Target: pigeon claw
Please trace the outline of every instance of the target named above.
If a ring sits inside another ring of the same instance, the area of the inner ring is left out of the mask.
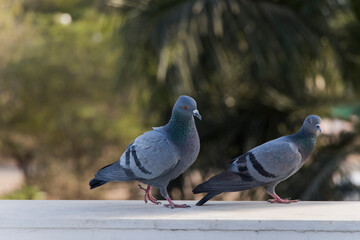
[[[281,198],[279,199],[268,199],[267,202],[272,203],[281,203],[285,204],[294,203],[298,202],[298,200],[285,199],[281,199]]]
[[[165,207],[173,209],[175,208],[173,205],[169,204],[164,204],[164,208]]]
[[[186,204],[164,204],[165,207],[173,209],[176,208],[190,208],[192,207]]]
[[[148,201],[148,200],[153,203],[157,205],[161,204],[161,202],[160,202],[155,198],[151,195],[151,186],[148,186],[146,189],[139,184],[140,185],[138,185],[140,189],[145,191],[144,198],[144,202],[147,203]]]
[[[281,203],[286,204],[298,202],[298,200],[292,200],[289,198],[284,199],[280,198],[277,194],[273,194],[269,193],[274,199],[268,199],[267,202],[272,203]]]
[[[175,208],[190,208],[190,206],[186,204],[176,204],[169,198],[171,197],[168,197],[166,198],[169,203],[170,204],[164,204],[164,206],[172,209]]]
[[[148,195],[150,201],[155,204],[157,205],[161,205],[162,203],[160,201],[156,201],[158,200],[154,198],[150,195],[149,197]],[[150,198],[150,196],[152,197],[153,199]]]

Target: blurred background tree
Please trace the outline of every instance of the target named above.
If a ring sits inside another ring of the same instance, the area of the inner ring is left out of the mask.
[[[360,112],[359,95],[360,34],[360,4],[354,0],[296,0],[292,1],[274,0],[253,1],[247,0],[146,0],[102,0],[50,1],[40,0],[18,1],[0,0],[0,161],[15,163],[22,171],[25,179],[27,192],[41,191],[46,193],[47,198],[108,198],[133,199],[141,197],[134,184],[110,184],[101,189],[89,192],[87,182],[100,166],[117,160],[127,145],[138,135],[152,126],[165,124],[170,115],[172,105],[180,94],[192,95],[196,100],[204,121],[197,122],[202,145],[199,157],[191,169],[170,185],[171,194],[179,198],[194,199],[190,188],[225,167],[230,160],[257,145],[279,136],[296,132],[307,114],[317,114],[324,118],[324,133],[313,156],[300,172],[279,186],[279,194],[305,200],[335,200],[360,199],[360,169],[358,119]],[[260,188],[240,193],[220,195],[225,199],[247,199],[262,200],[267,198]]]

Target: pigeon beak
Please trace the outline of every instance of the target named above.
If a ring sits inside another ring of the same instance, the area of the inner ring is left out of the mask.
[[[198,110],[196,108],[193,112],[193,116],[195,116],[199,119],[202,120],[202,118]]]
[[[321,131],[320,124],[316,124],[317,129],[321,134]]]

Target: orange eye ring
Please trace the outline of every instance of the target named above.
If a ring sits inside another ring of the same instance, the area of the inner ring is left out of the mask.
[[[185,104],[183,107],[184,109],[188,109],[188,108]]]

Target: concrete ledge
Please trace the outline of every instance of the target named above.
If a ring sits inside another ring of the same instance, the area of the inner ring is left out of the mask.
[[[195,202],[185,202],[193,206],[189,209],[169,209],[140,201],[34,201],[12,200],[0,200],[0,239],[22,240],[33,239],[138,239],[148,238],[161,239],[204,239],[208,240],[221,238],[228,239],[277,239],[281,238],[304,239],[353,239],[360,240],[360,202],[301,202],[294,204],[285,205],[262,202],[210,202],[206,205],[201,207],[194,206]]]

